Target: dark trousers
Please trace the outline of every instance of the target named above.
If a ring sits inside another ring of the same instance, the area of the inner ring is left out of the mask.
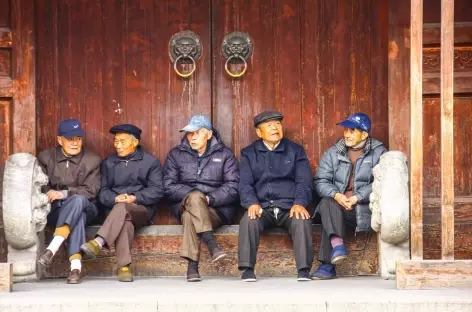
[[[119,268],[129,265],[132,261],[131,256],[131,252],[135,231],[150,223],[147,210],[144,206],[133,204],[117,203],[110,212],[96,235],[103,238],[108,246],[115,244],[116,258],[116,263]]]
[[[199,261],[200,255],[200,239],[198,235],[200,233],[211,231],[221,226],[223,222],[214,208],[209,207],[205,196],[203,193],[197,191],[189,193],[182,201],[181,206],[182,215],[181,213],[181,220],[184,232],[183,237],[181,251],[181,257],[195,261]]]
[[[287,229],[292,238],[297,270],[304,269],[311,269],[313,261],[312,228],[312,220],[298,219],[295,217],[289,218],[289,211],[280,211],[276,219],[271,209],[264,209],[261,217],[253,220],[248,217],[247,211],[242,218],[239,227],[238,254],[239,262],[238,266],[240,270],[247,268],[253,268],[255,267],[258,248],[260,240],[260,235],[265,229],[275,227]]]
[[[67,239],[68,251],[69,257],[80,252],[80,246],[86,241],[85,232],[85,228],[97,215],[97,207],[85,197],[81,195],[73,195],[63,200],[58,200],[53,202],[51,206],[51,210],[47,218],[47,225],[55,228],[67,225],[69,226],[71,231]]]
[[[321,217],[322,227],[322,231],[319,255],[318,260],[324,263],[331,263],[331,255],[332,251],[331,238],[334,235],[344,239],[345,235],[346,227],[355,229],[356,225],[356,214],[355,209],[349,211],[340,205],[332,198],[323,198],[319,204],[317,210]]]

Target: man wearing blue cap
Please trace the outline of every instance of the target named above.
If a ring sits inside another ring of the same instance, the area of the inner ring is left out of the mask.
[[[372,190],[373,177],[372,172],[374,166],[378,164],[380,157],[387,150],[382,143],[370,137],[371,121],[365,113],[355,113],[337,125],[344,127],[344,137],[336,142],[323,156],[314,177],[314,187],[321,199],[316,211],[320,214],[323,228],[319,256],[320,266],[312,275],[312,279],[330,279],[336,277],[335,266],[348,257],[348,251],[344,244],[345,226],[355,228],[355,232],[370,231],[371,213],[369,206],[369,197]]]
[[[159,160],[143,150],[140,145],[141,129],[131,124],[122,124],[111,128],[110,133],[114,134],[114,144],[116,152],[104,160],[101,166],[101,188],[99,194],[99,201],[105,207],[107,216],[102,226],[97,233],[95,239],[89,241],[81,246],[81,250],[89,256],[94,257],[99,255],[104,247],[115,245],[116,261],[118,268],[118,279],[122,282],[133,282],[133,276],[129,267],[132,261],[131,256],[131,250],[134,239],[134,233],[142,227],[149,224],[155,212],[156,205],[164,195],[162,181],[162,170]]]
[[[224,224],[231,224],[239,197],[237,188],[239,180],[238,166],[233,153],[222,141],[217,130],[213,128],[208,118],[202,115],[197,115],[192,117],[188,125],[179,131],[186,132],[179,145],[175,147],[169,152],[164,168],[164,182],[166,195],[172,203],[171,207],[174,214],[183,224],[184,232],[180,256],[188,261],[187,281],[192,282],[200,281],[201,277],[198,270],[200,254],[200,239],[206,244],[210,253],[213,263],[225,257],[226,253],[219,247],[213,234],[214,230]]]
[[[275,227],[280,227],[288,230],[292,238],[294,249],[298,281],[309,281],[313,258],[312,233],[312,223],[310,215],[307,209],[312,199],[312,179],[310,167],[306,154],[302,146],[284,137],[284,131],[282,123],[283,116],[280,112],[266,111],[255,116],[254,125],[257,134],[260,139],[255,141],[241,151],[239,192],[242,206],[248,210],[240,221],[238,247],[239,268],[242,272],[241,279],[245,282],[256,282],[256,276],[254,272],[260,235],[266,228]]]
[[[44,267],[48,267],[57,251],[64,241],[68,239],[68,254],[71,265],[67,283],[72,284],[79,284],[82,278],[81,269],[81,258],[80,247],[85,241],[85,227],[97,214],[97,209],[95,205],[95,199],[100,187],[100,178],[99,169],[101,161],[100,157],[94,153],[82,148],[84,132],[78,120],[71,119],[60,122],[57,139],[58,147],[42,151],[38,156],[38,161],[44,172],[48,175],[49,183],[41,190],[47,194],[51,208],[47,225],[55,227],[54,237],[49,245],[37,261]]]

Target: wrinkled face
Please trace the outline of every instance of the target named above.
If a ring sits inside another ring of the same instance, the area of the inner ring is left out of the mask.
[[[114,139],[114,146],[119,157],[125,157],[135,152],[140,141],[133,136],[127,133],[116,133]]]
[[[206,149],[208,142],[208,140],[210,140],[212,136],[212,131],[203,128],[200,129],[194,132],[188,132],[187,131],[186,136],[192,149],[200,153],[203,153]]]
[[[66,156],[74,156],[79,154],[82,150],[82,144],[83,142],[82,137],[75,137],[67,138],[62,136],[58,136],[57,139],[58,143],[62,148],[63,151]]]
[[[360,130],[359,129],[345,128],[344,131],[344,136],[345,142],[347,147],[352,147],[357,145],[363,141],[368,138],[368,133]]]
[[[263,139],[266,142],[274,144],[278,143],[283,137],[283,126],[281,121],[279,120],[269,120],[258,125],[256,132],[259,138]]]

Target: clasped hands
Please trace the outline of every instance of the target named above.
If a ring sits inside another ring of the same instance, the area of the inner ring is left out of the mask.
[[[290,213],[289,216],[291,217],[295,216],[298,219],[310,219],[310,215],[306,209],[306,208],[300,205],[295,205],[290,209]],[[259,205],[251,205],[248,209],[248,215],[249,219],[255,219],[261,217],[263,211],[261,206]]]
[[[344,209],[349,211],[353,209],[356,204],[358,203],[358,199],[357,196],[354,195],[348,198],[348,197],[341,193],[336,193],[334,197],[334,199],[337,203],[343,207],[344,207]]]
[[[115,199],[115,203],[126,203],[130,204],[135,202],[136,200],[136,196],[132,195],[124,194],[119,194]]]

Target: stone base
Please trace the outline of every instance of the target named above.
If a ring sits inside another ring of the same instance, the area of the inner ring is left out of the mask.
[[[398,245],[391,245],[384,242],[379,239],[379,256],[380,272],[380,276],[384,279],[395,279],[396,275],[396,262],[399,261],[410,260],[410,255],[409,242],[406,242],[397,246]]]
[[[131,267],[135,276],[185,276],[188,262],[179,257],[180,248],[182,240],[182,227],[178,225],[165,226],[155,225],[142,229],[136,237],[132,252],[134,261]],[[281,230],[273,230],[261,236],[256,272],[258,276],[296,276],[296,270],[291,239],[287,233]],[[378,257],[376,237],[376,233],[358,233],[357,236],[351,235],[345,240],[350,252],[349,260],[338,266],[337,271],[340,276],[378,275]],[[218,243],[228,253],[228,257],[217,266],[211,263],[207,249],[203,245],[200,266],[200,273],[205,276],[240,276],[237,266],[238,225],[225,226],[218,230],[216,236]],[[110,276],[115,275],[117,269],[114,254],[114,249],[105,252],[95,260],[84,260],[83,264],[88,276]],[[64,247],[62,247],[54,259],[53,265],[46,272],[46,277],[67,277],[69,269],[69,264]],[[320,226],[314,225],[313,240],[316,260],[321,235]],[[93,238],[99,227],[88,227],[87,232],[88,239]],[[314,268],[318,267],[318,262],[314,261]]]

